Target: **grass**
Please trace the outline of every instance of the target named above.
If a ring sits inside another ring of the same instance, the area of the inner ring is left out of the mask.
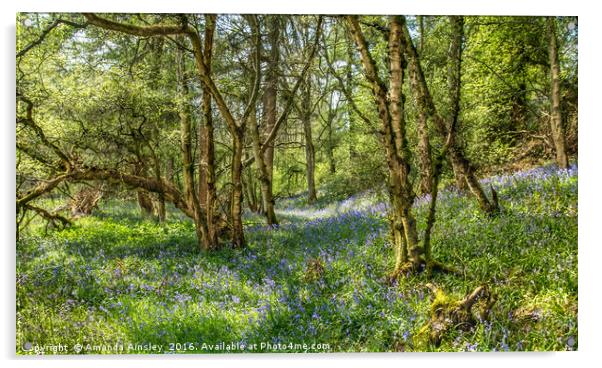
[[[256,215],[247,215],[246,235],[249,245],[243,250],[226,249],[206,255],[197,251],[192,224],[173,211],[164,225],[140,217],[134,203],[107,202],[93,216],[79,219],[73,227],[60,231],[24,235],[17,244],[17,354],[60,353],[55,345],[68,345],[67,354],[79,343],[83,353],[189,353],[271,351],[311,352],[406,351],[416,350],[416,334],[429,318],[431,296],[424,284],[431,282],[459,299],[482,283],[488,283],[497,297],[490,319],[467,331],[449,330],[439,347],[428,345],[419,349],[429,351],[509,351],[574,350],[578,348],[577,315],[577,169],[561,170],[549,166],[484,180],[498,190],[503,212],[497,217],[482,216],[473,199],[451,189],[442,192],[432,240],[435,259],[462,269],[463,276],[441,274],[413,276],[388,286],[381,281],[392,268],[392,250],[389,243],[385,200],[379,193],[366,192],[344,200],[307,206],[300,197],[280,200],[277,213],[282,223],[278,228],[267,228]],[[420,228],[424,228],[427,198],[418,198],[415,206]]]

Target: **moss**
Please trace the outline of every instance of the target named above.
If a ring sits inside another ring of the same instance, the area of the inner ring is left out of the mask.
[[[427,284],[433,295],[433,299],[430,309],[430,319],[421,329],[417,335],[415,344],[423,348],[430,343],[435,346],[439,346],[445,334],[450,328],[467,329],[474,326],[478,320],[483,320],[487,318],[491,307],[495,300],[494,296],[486,285],[479,286],[472,292],[462,299],[456,299],[450,296],[432,284]],[[483,301],[482,305],[479,312],[479,318],[476,318],[472,308],[480,301]]]

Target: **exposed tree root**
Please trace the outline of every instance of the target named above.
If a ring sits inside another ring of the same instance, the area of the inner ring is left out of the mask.
[[[426,263],[426,268],[427,272],[432,273],[430,272],[434,271],[445,273],[449,273],[457,275],[461,275],[462,273],[460,270],[454,267],[435,260],[430,260],[430,261]]]
[[[454,299],[432,284],[425,285],[430,289],[434,297],[431,306],[431,314],[430,319],[422,328],[416,336],[417,339],[415,343],[424,343],[427,341],[436,346],[439,346],[445,333],[451,328],[458,328],[466,330],[474,326],[480,321],[487,320],[492,307],[496,300],[496,296],[491,291],[487,285],[482,285],[478,287],[464,298],[460,300]],[[478,307],[476,312],[473,307]]]
[[[435,260],[426,261],[422,257],[418,264],[409,261],[404,263],[397,269],[386,276],[385,283],[392,284],[401,277],[407,277],[413,274],[417,274],[426,271],[429,275],[433,272],[452,273],[450,274],[460,275],[462,274],[460,270],[454,267]]]

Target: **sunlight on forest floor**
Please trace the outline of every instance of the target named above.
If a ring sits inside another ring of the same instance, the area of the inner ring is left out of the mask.
[[[207,353],[210,346],[224,342],[246,347],[261,343],[326,344],[308,351],[410,351],[418,349],[413,338],[429,317],[430,295],[425,285],[428,280],[458,298],[486,282],[499,297],[488,320],[467,331],[450,330],[439,347],[427,346],[420,349],[445,351],[570,350],[577,349],[577,166],[564,170],[548,166],[484,180],[498,191],[503,213],[493,218],[481,214],[472,198],[450,188],[442,192],[433,235],[433,254],[436,259],[462,269],[464,276],[436,274],[429,280],[423,275],[413,276],[390,286],[381,281],[392,266],[393,252],[389,245],[386,197],[371,191],[337,202],[306,206],[302,197],[284,199],[277,203],[281,226],[268,229],[257,215],[248,215],[246,233],[249,246],[242,250],[227,249],[209,254],[198,253],[192,224],[171,212],[165,225],[141,218],[134,204],[106,204],[92,216],[79,219],[74,227],[48,234],[24,236],[17,244],[17,353],[32,353],[31,344],[159,344],[165,352]],[[417,198],[415,206],[419,228],[423,230],[427,198]],[[116,352],[85,350],[81,353]],[[295,347],[283,351],[301,351]]]

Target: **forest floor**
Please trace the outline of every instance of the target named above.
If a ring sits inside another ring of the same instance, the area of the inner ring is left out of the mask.
[[[484,180],[498,190],[503,213],[490,218],[480,213],[473,199],[450,188],[442,191],[432,240],[434,258],[460,269],[463,276],[435,273],[430,279],[424,274],[404,278],[389,286],[382,279],[392,269],[393,253],[388,240],[385,196],[370,191],[341,201],[322,201],[310,206],[300,197],[281,200],[277,205],[281,226],[267,229],[258,215],[246,215],[248,247],[242,250],[226,249],[206,255],[198,252],[192,224],[172,210],[165,225],[140,217],[135,203],[105,202],[94,215],[79,219],[72,228],[25,236],[17,243],[17,353],[53,352],[53,345],[79,346],[81,353],[123,353],[293,351],[460,351],[577,350],[577,166],[562,170],[547,166]],[[498,296],[489,319],[467,330],[449,329],[440,346],[418,345],[416,336],[429,318],[431,298],[427,282],[435,284],[451,296],[461,298],[484,282]],[[415,207],[420,229],[424,227],[427,198],[417,199]]]

